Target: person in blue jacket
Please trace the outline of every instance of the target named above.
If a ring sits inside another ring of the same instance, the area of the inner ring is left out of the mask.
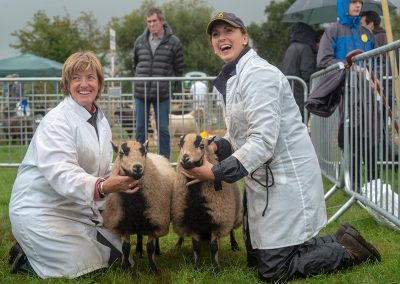
[[[375,46],[374,37],[371,31],[360,24],[360,15],[363,3],[361,0],[337,0],[337,11],[338,21],[332,24],[325,29],[325,32],[321,39],[317,57],[317,66],[320,68],[325,68],[339,62],[345,62],[346,56],[349,52],[358,49],[365,51],[372,50]]]
[[[364,2],[360,0],[337,0],[337,9],[338,21],[327,27],[324,34],[321,39],[317,57],[317,67],[324,68],[339,62],[344,62],[346,65],[346,57],[349,52],[359,49],[365,52],[375,48],[374,36],[372,32],[361,24],[361,10]],[[366,179],[369,181],[377,177],[377,172],[375,168],[375,147],[379,140],[380,126],[380,117],[379,110],[376,105],[374,96],[368,95],[367,90],[359,89],[352,101],[352,105],[348,107],[353,109],[350,113],[357,113],[359,117],[353,116],[349,117],[350,121],[350,133],[362,133],[354,138],[351,153],[353,166],[351,170],[351,187],[356,191],[360,191],[362,184],[361,176],[356,173],[361,172],[362,160],[366,164],[367,174]],[[338,143],[340,148],[344,150],[344,99],[342,99],[340,107],[340,120],[338,132]],[[367,161],[364,156],[365,148],[368,153],[372,153],[371,158]],[[361,61],[356,70],[363,70],[365,67]],[[368,124],[370,129],[367,131],[359,131],[365,127],[364,123]],[[377,113],[369,116],[368,113]]]

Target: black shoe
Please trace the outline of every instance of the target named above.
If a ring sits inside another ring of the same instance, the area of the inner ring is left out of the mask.
[[[8,263],[11,264],[14,262],[17,257],[22,251],[23,254],[23,252],[18,242],[16,242],[11,248],[9,252],[9,256]]]
[[[338,229],[334,235],[337,241],[340,243],[340,241],[347,229],[348,228],[350,228],[357,232],[359,235],[359,231],[348,222],[345,222],[341,224],[341,225]]]
[[[24,274],[36,274],[30,264],[27,257],[20,246],[17,241],[17,243],[10,249],[9,256],[9,262],[11,266],[10,272],[13,274],[19,273]]]
[[[358,231],[350,227],[348,227],[338,242],[343,246],[344,246],[351,258],[351,265],[359,264],[365,262],[381,262],[381,256],[377,249],[363,238]]]

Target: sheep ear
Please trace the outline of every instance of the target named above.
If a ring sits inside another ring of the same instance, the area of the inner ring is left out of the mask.
[[[185,136],[183,134],[181,137],[180,135],[179,142],[179,147],[182,148],[184,143],[184,140]]]
[[[215,134],[214,136],[210,136],[207,140],[208,140],[208,145],[209,145],[215,140],[216,136]]]
[[[114,152],[117,153],[118,151],[118,145],[117,145],[112,141],[111,140],[112,147]]]
[[[148,146],[149,142],[147,139],[143,145],[145,148],[147,154],[148,151]]]

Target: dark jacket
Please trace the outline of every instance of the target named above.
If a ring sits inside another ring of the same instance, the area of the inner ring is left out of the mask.
[[[146,28],[143,34],[136,39],[133,51],[133,75],[136,77],[176,77],[183,75],[184,61],[181,43],[179,39],[173,34],[171,29],[166,23],[164,26],[164,36],[160,44],[155,51],[153,56],[149,42],[149,30]],[[156,100],[158,93],[160,101],[168,99],[170,90],[170,81],[139,81],[135,83],[134,96],[136,98],[144,99],[146,94],[147,100]]]
[[[298,22],[293,27],[291,38],[291,43],[288,49],[286,50],[282,65],[282,72],[286,75],[290,75],[299,77],[308,83],[310,77],[316,70],[316,49],[315,45],[316,37],[316,31],[308,25],[304,23]],[[293,88],[293,92],[296,102],[300,109],[302,116],[303,115],[304,89],[299,83],[294,82]]]
[[[383,28],[379,27],[374,29],[373,28],[373,33],[375,41],[375,48],[383,46],[387,44],[387,39],[386,32]]]

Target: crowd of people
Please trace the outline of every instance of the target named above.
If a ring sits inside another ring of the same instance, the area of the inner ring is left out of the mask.
[[[318,236],[327,221],[322,178],[317,157],[299,108],[301,101],[293,91],[284,73],[264,59],[249,45],[249,34],[242,20],[233,13],[221,12],[209,20],[206,30],[212,50],[224,63],[214,85],[222,97],[225,110],[226,136],[214,138],[209,147],[218,157],[220,164],[212,165],[205,158],[200,166],[183,172],[189,179],[188,185],[208,180],[217,183],[223,181],[230,183],[244,179],[244,211],[243,233],[248,266],[256,269],[261,279],[274,282],[283,282],[293,278],[333,272],[365,262],[376,262],[381,260],[380,254],[374,246],[363,238],[359,231],[348,223],[342,224],[334,235]],[[120,174],[112,164],[111,129],[106,117],[96,102],[101,95],[104,79],[101,63],[92,52],[76,52],[64,62],[61,84],[65,99],[44,117],[35,133],[19,169],[12,191],[9,209],[12,231],[17,243],[11,250],[12,273],[33,273],[42,278],[55,277],[74,278],[108,266],[121,258],[122,246],[120,238],[103,226],[101,212],[105,197],[108,193],[121,191],[132,194],[139,190],[139,181]],[[305,67],[292,72],[307,80],[315,66],[324,67],[344,59],[348,49],[347,44],[333,46],[332,42],[349,40],[348,34],[358,33],[352,44],[365,50],[375,47],[371,31],[359,25],[362,1],[344,0],[338,7],[339,21],[328,27],[322,37],[316,58],[316,35],[308,32],[308,26],[297,24],[293,31],[293,48],[287,56],[294,56],[297,49],[310,59],[304,60]],[[180,40],[173,33],[160,10],[152,7],[146,15],[147,28],[134,44],[133,73],[137,76],[182,76],[184,62]],[[143,142],[150,104],[157,113],[162,156],[170,157],[170,141],[168,129],[169,100],[168,83],[139,82],[135,87],[137,141]],[[309,34],[305,42],[296,40],[299,30]],[[284,64],[288,71],[292,69],[289,58]],[[368,35],[367,41],[362,40],[364,33]]]

